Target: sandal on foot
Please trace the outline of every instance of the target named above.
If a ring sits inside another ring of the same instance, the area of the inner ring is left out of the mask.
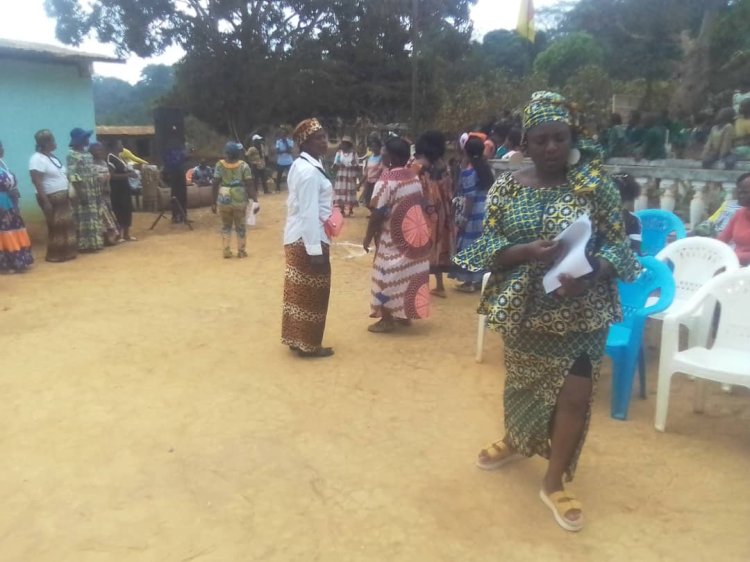
[[[237,256],[239,258],[247,258],[248,256],[247,252],[244,250],[239,250]]]
[[[298,356],[302,358],[320,358],[329,357],[334,355],[334,350],[329,347],[324,347],[314,351],[310,352],[306,351],[298,350],[297,351]]]
[[[564,529],[571,532],[579,532],[583,527],[584,521],[582,511],[582,505],[571,492],[565,490],[554,492],[548,495],[542,489],[539,494],[541,499],[551,510],[558,525]],[[580,514],[579,518],[574,520],[565,516],[574,510],[578,510]]]
[[[433,296],[445,299],[447,296],[446,292],[443,288],[443,290],[436,289],[432,289],[431,291],[430,289],[430,294]]]
[[[224,249],[223,253],[223,257],[226,259],[229,259],[234,257],[232,251],[229,249]]]
[[[469,285],[460,285],[456,287],[456,290],[460,292],[467,293],[472,293],[476,292],[476,291],[475,287],[471,284],[467,284]]]
[[[395,327],[394,323],[385,321],[382,319],[375,323],[371,325],[367,328],[369,332],[376,333],[390,333],[394,331]]]
[[[481,469],[486,470],[496,470],[509,463],[522,458],[522,456],[512,450],[502,439],[489,445],[480,451],[476,461],[476,466]]]

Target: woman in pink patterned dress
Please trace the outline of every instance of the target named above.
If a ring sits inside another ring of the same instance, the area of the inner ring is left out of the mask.
[[[367,329],[372,332],[381,333],[392,332],[397,325],[409,325],[412,319],[428,318],[430,299],[429,284],[430,252],[432,247],[429,228],[422,206],[423,196],[421,182],[413,170],[407,167],[410,154],[410,145],[399,137],[386,142],[383,163],[387,169],[376,183],[370,207],[372,213],[363,245],[368,252],[373,239],[377,245],[373,265],[371,299],[371,317],[381,319]]]

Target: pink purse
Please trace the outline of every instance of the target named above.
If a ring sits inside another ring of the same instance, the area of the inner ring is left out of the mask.
[[[339,236],[343,228],[344,218],[342,212],[338,207],[334,207],[331,216],[324,222],[324,228],[326,235],[330,238],[334,238]]]

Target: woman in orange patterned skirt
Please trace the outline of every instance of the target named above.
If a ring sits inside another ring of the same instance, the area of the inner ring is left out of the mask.
[[[20,196],[15,175],[9,170],[4,161],[4,148],[0,141],[0,273],[17,272],[24,272],[33,262],[31,250],[31,243],[22,218],[18,204]]]
[[[367,329],[372,332],[379,333],[392,332],[397,325],[409,325],[412,319],[421,319],[429,317],[429,259],[431,244],[428,225],[422,207],[423,195],[421,182],[412,168],[407,167],[410,154],[409,144],[402,139],[394,138],[386,142],[383,162],[387,169],[376,184],[370,206],[372,213],[363,245],[367,252],[375,239],[376,248],[372,277],[371,317],[381,319]]]
[[[426,206],[427,221],[430,229],[431,249],[429,257],[430,273],[436,277],[436,288],[431,291],[432,295],[442,298],[446,297],[443,279],[443,274],[453,269],[451,260],[455,251],[456,231],[451,207],[453,196],[453,180],[449,169],[444,159],[446,140],[444,135],[437,131],[427,131],[420,136],[415,145],[416,156],[413,165],[421,180]]]

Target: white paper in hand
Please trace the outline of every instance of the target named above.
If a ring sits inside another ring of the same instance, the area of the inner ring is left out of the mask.
[[[592,227],[588,215],[582,215],[555,238],[563,247],[560,256],[543,278],[543,285],[547,295],[562,286],[558,279],[559,275],[566,274],[576,279],[594,271],[586,256],[586,246],[592,234]]]
[[[257,222],[257,216],[259,207],[259,203],[251,201],[247,207],[245,221],[247,226],[256,226]]]

